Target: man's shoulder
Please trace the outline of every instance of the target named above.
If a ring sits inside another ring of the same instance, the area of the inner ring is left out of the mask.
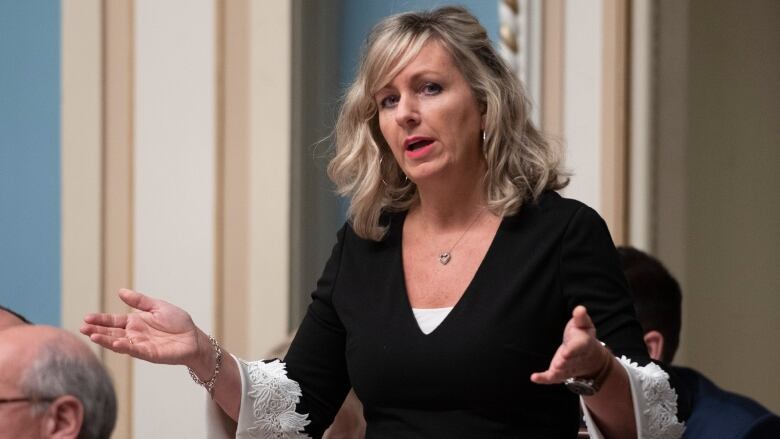
[[[692,414],[687,423],[687,428],[684,437],[688,439],[717,437],[722,438],[749,438],[780,437],[780,419],[759,403],[745,396],[722,389],[701,373],[691,368],[675,366],[671,368],[677,376],[691,391],[693,398]],[[773,431],[774,436],[764,436],[763,431]]]

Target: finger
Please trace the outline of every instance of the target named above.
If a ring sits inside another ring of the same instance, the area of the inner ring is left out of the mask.
[[[127,349],[131,343],[125,339],[95,333],[95,334],[90,335],[90,340],[95,343],[103,347],[118,353],[127,353]]]
[[[530,378],[532,382],[539,384],[557,384],[561,383],[566,379],[563,375],[552,370],[548,370],[546,371],[533,373]]]
[[[114,352],[121,354],[126,354],[136,358],[148,360],[143,354],[141,349],[138,345],[138,340],[134,344],[131,338],[127,337],[114,337],[101,334],[94,334],[90,336],[90,340]]]
[[[81,333],[86,335],[99,334],[108,336],[116,338],[126,337],[126,330],[119,328],[114,328],[96,325],[83,324],[80,329]]]
[[[155,307],[156,303],[155,299],[149,297],[139,292],[132,290],[122,288],[119,292],[120,299],[133,308],[143,311],[152,311]]]
[[[108,327],[121,328],[125,328],[127,323],[127,315],[123,314],[117,314],[97,313],[95,314],[89,314],[84,317],[84,321],[89,324],[103,326]]]
[[[572,312],[572,319],[575,326],[580,329],[590,329],[594,327],[586,308],[582,305],[578,305]]]

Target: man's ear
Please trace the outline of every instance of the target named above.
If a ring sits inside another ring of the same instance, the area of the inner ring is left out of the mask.
[[[84,415],[84,409],[80,400],[70,395],[65,395],[58,398],[50,404],[46,412],[44,430],[47,438],[58,439],[76,439],[79,435],[83,421]]]
[[[646,345],[649,355],[653,360],[660,361],[662,360],[662,356],[664,345],[664,336],[660,332],[655,330],[651,330],[644,334],[644,341]]]

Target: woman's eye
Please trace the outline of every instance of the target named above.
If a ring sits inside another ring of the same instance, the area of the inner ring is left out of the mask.
[[[439,85],[435,83],[427,83],[425,84],[424,84],[421,90],[423,94],[429,95],[433,95],[437,94],[442,91],[442,87]]]
[[[380,99],[380,100],[379,104],[381,108],[387,108],[392,107],[396,105],[398,101],[398,97],[394,95],[390,95]]]

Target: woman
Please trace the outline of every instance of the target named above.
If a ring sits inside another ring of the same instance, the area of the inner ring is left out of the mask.
[[[155,363],[187,364],[195,381],[204,385],[224,412],[238,421],[238,437],[319,437],[330,423],[351,385],[363,403],[368,437],[576,437],[579,420],[578,397],[559,384],[570,378],[568,387],[580,394],[591,435],[609,437],[678,437],[682,430],[668,376],[653,363],[643,367],[612,354],[625,355],[641,365],[649,363],[615,251],[604,223],[592,209],[553,193],[567,184],[559,169],[560,158],[529,121],[523,89],[492,48],[486,34],[474,17],[461,8],[446,7],[429,12],[400,14],[378,23],[369,37],[357,79],[348,92],[336,128],[337,153],[328,170],[341,193],[351,197],[349,216],[312,298],[312,302],[284,363],[224,361],[217,343],[198,329],[185,312],[171,305],[128,290],[119,293],[124,301],[142,312],[125,315],[89,315],[82,331],[104,347]]]

